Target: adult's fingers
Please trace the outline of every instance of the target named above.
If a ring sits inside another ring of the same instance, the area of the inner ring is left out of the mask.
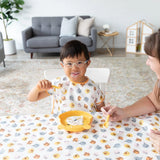
[[[111,106],[105,106],[101,108],[101,111],[104,112],[108,112],[110,110]]]
[[[150,139],[154,147],[159,154],[160,152],[160,131],[156,130],[151,130],[150,135],[149,133]]]
[[[151,129],[150,133],[151,133],[155,134],[160,135],[160,131],[158,130],[153,130]]]
[[[103,106],[101,109],[101,110],[103,114],[104,117],[107,117],[108,113],[104,108]]]
[[[106,107],[102,107],[101,110],[103,114],[104,117],[107,117],[109,113],[108,114],[109,110],[113,107],[109,106],[104,106]]]
[[[107,111],[103,108],[105,107],[101,107],[101,111],[104,113]]]
[[[154,139],[158,141],[160,141],[160,131],[156,130],[151,130],[149,134],[150,138],[154,140]]]
[[[152,142],[153,144],[153,146],[158,154],[160,154],[160,145],[158,144],[156,144]]]
[[[110,110],[108,112],[109,115],[113,115],[117,110],[117,107],[113,106],[115,107],[110,108]]]

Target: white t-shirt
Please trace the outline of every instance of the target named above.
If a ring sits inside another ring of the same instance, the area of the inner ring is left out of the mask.
[[[58,89],[54,88],[52,91],[54,98],[54,113],[61,113],[72,110],[82,110],[87,112],[91,112],[96,111],[96,107],[95,109],[96,104],[98,104],[104,101],[104,95],[103,93],[97,85],[92,80],[88,79],[86,82],[82,83],[78,83],[70,81],[70,79],[66,76],[61,76],[63,77],[58,77],[52,81],[52,84],[56,86],[60,86],[60,88]]]

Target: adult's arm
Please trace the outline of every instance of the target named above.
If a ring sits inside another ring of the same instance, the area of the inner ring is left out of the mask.
[[[104,116],[108,115],[109,113],[110,117],[110,121],[119,121],[129,117],[139,116],[142,115],[156,111],[156,108],[154,104],[150,98],[151,97],[147,96],[145,97],[144,97],[139,100],[133,104],[124,108],[121,108],[112,106],[104,107],[102,110]]]
[[[142,98],[133,104],[123,108],[115,107],[114,106],[104,107],[105,110],[102,110],[102,111],[105,117],[108,113],[110,116],[110,120],[113,121],[117,121],[130,117],[138,116],[153,112],[157,110],[160,110],[160,101],[159,103],[156,97],[156,86],[157,86],[156,84],[152,92],[148,95]]]
[[[149,95],[142,98],[133,104],[124,108],[124,112],[127,117],[139,116],[142,115],[156,111],[157,109],[155,105],[155,101],[154,103],[153,98],[150,93]]]
[[[153,112],[157,110],[160,110],[160,102],[158,101],[156,93],[157,89],[157,83],[156,83],[151,93],[149,94],[145,97],[144,97],[133,104],[124,108],[125,114],[129,115],[127,117],[137,116]]]

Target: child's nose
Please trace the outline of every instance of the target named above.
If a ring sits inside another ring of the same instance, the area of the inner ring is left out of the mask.
[[[72,69],[74,67],[78,67],[78,64],[77,63],[73,63],[72,65]]]

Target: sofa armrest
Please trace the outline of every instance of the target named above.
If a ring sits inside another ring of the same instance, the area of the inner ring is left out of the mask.
[[[26,29],[22,31],[22,38],[24,50],[26,47],[26,41],[34,36],[33,35],[32,27],[28,27],[30,28],[26,28]]]
[[[93,40],[96,39],[97,39],[97,29],[93,26],[92,28],[91,26],[90,35]]]
[[[90,31],[91,35],[90,33],[90,38],[92,39],[94,48],[96,49],[97,39],[97,29],[93,26],[92,26]]]

